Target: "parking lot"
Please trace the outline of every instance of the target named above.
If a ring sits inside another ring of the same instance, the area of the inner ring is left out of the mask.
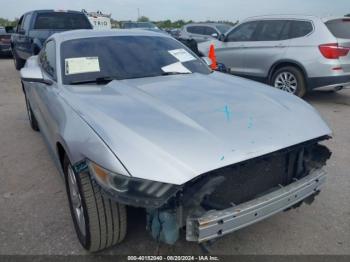
[[[77,241],[69,211],[64,184],[50,157],[41,135],[30,128],[26,113],[18,72],[14,68],[11,58],[0,58],[0,65],[0,254],[87,254]],[[328,182],[311,207],[303,206],[299,209],[279,214],[269,219],[222,238],[213,244],[212,249],[214,254],[350,254],[350,174],[349,170],[350,156],[350,89],[336,93],[315,92],[304,98],[318,109],[334,131],[334,139],[326,143],[334,153],[326,168],[329,174]],[[200,254],[201,250],[198,245],[186,242],[183,233],[181,240],[174,246],[158,245],[145,230],[145,218],[142,210],[131,209],[127,236],[124,242],[120,245],[104,251],[105,254],[181,254]],[[308,128],[306,125],[299,128]]]

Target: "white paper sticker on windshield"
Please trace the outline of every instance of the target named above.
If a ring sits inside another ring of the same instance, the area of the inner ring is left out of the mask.
[[[77,58],[66,58],[65,61],[65,74],[68,75],[85,73],[96,72],[100,72],[100,68],[99,61],[98,57],[79,57]]]
[[[177,49],[173,50],[169,50],[168,52],[177,59],[181,62],[186,62],[194,60],[196,60],[196,58],[184,49]]]
[[[162,68],[163,72],[168,73],[184,73],[184,74],[188,73],[188,74],[192,72],[184,66],[181,62],[177,62],[163,67]]]

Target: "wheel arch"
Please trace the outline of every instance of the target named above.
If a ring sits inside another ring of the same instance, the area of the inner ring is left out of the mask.
[[[307,82],[308,75],[306,70],[304,66],[300,63],[294,60],[284,59],[286,60],[280,60],[273,64],[270,69],[268,75],[268,83],[271,83],[272,77],[274,73],[275,72],[279,69],[283,67],[290,66],[296,67],[298,69],[302,72],[305,80]]]
[[[69,157],[67,158],[70,159],[70,155],[67,149],[66,148],[65,144],[60,141],[57,141],[56,144],[56,155],[59,162],[60,167],[63,173],[64,173],[64,161],[65,157]]]

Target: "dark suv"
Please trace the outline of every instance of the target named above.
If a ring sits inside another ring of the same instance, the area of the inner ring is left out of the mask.
[[[37,55],[42,47],[43,44],[48,37],[55,33],[69,30],[82,29],[91,29],[93,28],[87,17],[83,12],[73,11],[37,10],[35,11],[27,12],[20,18],[15,32],[12,36],[11,41],[11,46],[16,69],[18,70],[23,67],[26,59],[33,55]]]
[[[0,55],[10,55],[11,53],[11,49],[10,45],[11,39],[11,35],[13,32],[13,28],[9,26],[5,27],[0,27]]]

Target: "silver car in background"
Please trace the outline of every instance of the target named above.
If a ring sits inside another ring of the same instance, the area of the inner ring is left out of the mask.
[[[120,242],[125,238],[127,227],[127,206],[141,207],[147,211],[147,227],[154,239],[173,245],[179,237],[180,229],[186,227],[186,240],[200,243],[220,237],[292,207],[296,207],[305,201],[310,202],[319,191],[327,176],[323,168],[331,152],[320,143],[329,138],[332,132],[314,108],[299,98],[252,81],[213,71],[197,56],[186,47],[168,35],[142,30],[115,30],[111,31],[77,30],[52,35],[46,42],[39,55],[30,57],[21,71],[21,76],[30,124],[34,130],[41,132],[57,166],[65,181],[71,213],[79,240],[83,247],[90,251],[98,251]]]
[[[210,40],[211,39],[220,37],[220,35],[224,34],[232,28],[232,26],[227,24],[219,23],[191,23],[193,24],[188,24],[184,26],[181,30],[180,34],[180,38],[185,39],[193,39],[198,43]]]
[[[323,19],[311,16],[283,15],[275,15],[249,18],[218,39],[199,44],[198,48],[201,53],[207,56],[211,43],[215,46],[217,61],[224,64],[233,74],[264,82],[291,93],[302,96],[309,90],[323,87],[340,89],[350,84],[350,18],[333,18]]]

